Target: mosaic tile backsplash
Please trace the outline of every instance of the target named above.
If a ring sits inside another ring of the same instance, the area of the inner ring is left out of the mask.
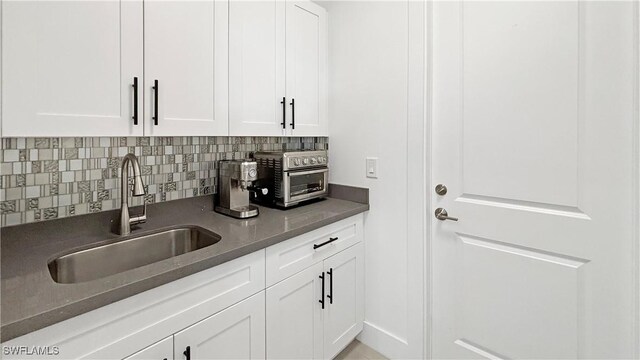
[[[144,197],[130,197],[130,206],[172,200],[216,193],[217,160],[247,158],[253,151],[271,150],[328,149],[328,138],[318,137],[141,137],[81,137],[77,138],[3,138],[0,150],[0,189],[1,227],[116,209],[120,207],[120,172],[122,156],[132,152],[138,157],[147,193]]]

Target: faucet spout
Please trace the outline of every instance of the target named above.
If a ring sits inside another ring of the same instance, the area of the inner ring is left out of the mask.
[[[121,172],[121,205],[120,228],[120,235],[126,235],[130,234],[132,225],[146,222],[146,205],[143,205],[143,211],[142,215],[132,218],[130,217],[129,208],[129,185],[128,181],[129,177],[129,168],[131,164],[133,171],[133,187],[130,192],[134,196],[141,196],[146,194],[141,176],[140,166],[137,158],[134,154],[130,153],[125,155],[122,161]]]
[[[133,197],[134,196],[142,196],[146,194],[145,190],[144,189],[144,184],[142,180],[141,176],[134,176],[134,184],[132,192]]]

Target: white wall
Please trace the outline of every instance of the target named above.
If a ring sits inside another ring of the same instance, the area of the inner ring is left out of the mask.
[[[329,12],[329,52],[330,182],[369,188],[371,209],[365,219],[366,288],[365,305],[365,330],[359,339],[388,357],[423,358],[422,267],[415,264],[423,259],[416,249],[422,249],[423,238],[409,236],[408,198],[415,193],[408,189],[409,93],[409,10],[412,5],[406,2],[354,1],[329,1],[321,3]],[[365,157],[379,157],[377,180],[365,177]]]

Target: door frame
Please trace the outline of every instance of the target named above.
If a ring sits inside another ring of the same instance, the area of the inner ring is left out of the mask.
[[[422,256],[424,260],[422,264],[423,318],[423,350],[424,358],[432,359],[432,309],[433,297],[432,288],[433,264],[431,217],[431,189],[433,189],[432,168],[425,164],[431,164],[434,152],[431,139],[433,121],[432,116],[432,80],[433,76],[432,53],[433,34],[432,30],[433,0],[423,0],[418,2],[410,1],[410,10],[409,25],[408,110],[408,160],[411,165],[408,170],[408,184],[410,189],[416,190],[408,200],[408,206],[410,217],[409,236],[421,234],[423,239]],[[633,148],[632,162],[630,167],[633,184],[632,197],[634,217],[632,244],[633,251],[632,268],[635,291],[633,291],[634,317],[633,335],[636,340],[635,347],[635,357],[640,359],[640,3],[634,2],[634,32],[633,53],[635,67],[634,71]],[[423,116],[418,120],[420,111]],[[421,29],[422,35],[417,34]]]
[[[633,331],[636,340],[635,349],[635,357],[640,359],[640,3],[636,1],[634,4],[634,35],[633,52],[635,68],[634,83],[633,87],[634,95],[633,144],[634,151],[632,155],[632,162],[631,166],[633,182],[633,209],[634,215],[633,244],[633,279],[635,283],[634,299],[635,319]]]

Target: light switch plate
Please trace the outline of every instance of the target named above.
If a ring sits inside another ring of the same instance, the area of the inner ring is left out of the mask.
[[[376,157],[367,157],[366,160],[366,177],[369,178],[377,178],[378,176],[378,158]]]

